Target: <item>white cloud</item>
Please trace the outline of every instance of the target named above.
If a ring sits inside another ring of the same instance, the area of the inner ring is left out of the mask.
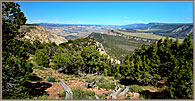
[[[28,20],[27,23],[63,23],[63,21],[61,21],[58,19],[54,19],[52,20]]]
[[[85,22],[86,21],[76,20],[69,20],[65,21],[62,22],[66,23],[80,23],[80,24]]]
[[[123,19],[127,19],[129,17],[125,16],[124,15]]]
[[[54,19],[52,20],[28,20],[27,23],[32,23],[30,24],[35,23],[53,23],[66,24],[81,24],[88,23],[86,21],[76,20],[68,20],[62,21],[58,19]]]
[[[30,21],[32,20],[27,20],[27,23],[42,23],[49,22],[46,20],[34,20]]]
[[[194,20],[191,18],[185,18],[185,20]]]
[[[137,20],[139,21],[123,21],[128,24],[139,23],[145,23],[141,20]]]

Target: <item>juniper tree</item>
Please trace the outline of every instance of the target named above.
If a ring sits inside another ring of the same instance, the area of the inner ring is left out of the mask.
[[[27,20],[23,12],[21,12],[20,6],[18,3],[8,2],[3,2],[2,5],[2,33],[3,31],[2,37],[3,35],[2,42],[2,51],[3,49],[2,56],[2,91],[3,99],[12,99],[25,98],[29,96],[28,88],[26,88],[26,83],[27,83],[32,72],[32,65],[29,61],[28,63],[29,54],[34,52],[30,49],[33,48],[30,44],[31,43],[21,41],[16,39],[16,37],[21,37],[25,34],[23,33],[19,33],[20,26],[24,24]]]

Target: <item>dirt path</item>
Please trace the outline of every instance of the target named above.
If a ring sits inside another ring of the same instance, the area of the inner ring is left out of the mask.
[[[53,85],[49,88],[45,90],[47,91],[46,92],[49,94],[49,98],[54,99],[60,99],[58,95],[59,94],[63,93],[64,91],[59,82],[55,82],[51,84]]]

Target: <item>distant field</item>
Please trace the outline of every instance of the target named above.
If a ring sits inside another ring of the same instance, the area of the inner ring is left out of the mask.
[[[134,30],[141,31],[158,31],[163,29],[136,29]]]
[[[127,35],[136,37],[149,39],[156,40],[160,40],[161,38],[163,39],[167,38],[166,37],[158,35],[157,35],[150,33],[134,33],[122,31],[117,30],[113,30],[116,32]],[[180,42],[184,41],[182,40],[184,39],[179,39]],[[171,38],[171,39],[176,40],[175,38]],[[169,36],[169,38],[170,38],[170,37]]]

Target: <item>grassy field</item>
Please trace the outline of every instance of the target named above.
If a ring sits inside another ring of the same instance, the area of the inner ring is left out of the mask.
[[[116,32],[127,35],[136,37],[149,39],[156,40],[160,40],[161,38],[163,39],[167,38],[166,37],[158,35],[157,35],[150,33],[132,33],[123,31],[115,30],[114,31]],[[182,40],[184,39],[179,39],[180,42],[184,41]],[[170,39],[176,40],[176,38],[172,38]]]

